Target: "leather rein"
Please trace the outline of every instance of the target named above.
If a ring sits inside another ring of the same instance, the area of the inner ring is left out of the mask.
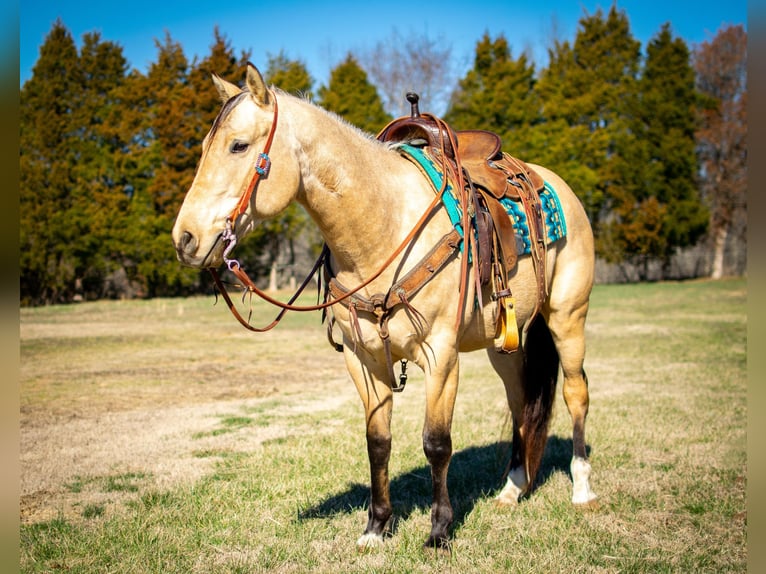
[[[278,122],[278,108],[276,96],[272,93],[274,104],[274,112],[272,124],[263,152],[258,155],[254,168],[254,174],[236,206],[226,220],[226,227],[220,238],[224,244],[223,259],[227,267],[241,282],[240,287],[244,288],[243,299],[249,294],[254,293],[267,302],[281,309],[273,321],[264,327],[255,327],[240,314],[224,286],[216,269],[209,269],[217,288],[232,313],[242,326],[253,332],[264,332],[273,329],[281,320],[288,310],[301,312],[323,310],[331,306],[349,299],[380,276],[412,241],[425,224],[441,201],[441,197],[447,187],[447,178],[429,206],[403,241],[374,274],[353,289],[331,289],[332,296],[320,304],[304,306],[293,305],[321,267],[329,264],[330,251],[326,243],[311,271],[287,303],[274,299],[255,285],[236,259],[230,259],[229,255],[237,244],[237,239],[234,229],[237,219],[246,212],[260,179],[267,177],[271,166],[269,154]],[[401,280],[389,292],[406,299],[406,294],[400,289],[394,288],[406,282],[407,276]],[[365,299],[357,297],[357,303]],[[410,287],[419,288],[422,284]],[[425,266],[429,265],[427,256]],[[446,243],[447,235],[442,241]]]

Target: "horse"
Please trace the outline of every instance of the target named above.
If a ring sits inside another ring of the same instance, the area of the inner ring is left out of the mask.
[[[385,329],[373,309],[330,298],[328,315],[342,335],[343,360],[364,406],[370,475],[370,499],[367,525],[356,544],[360,552],[382,545],[393,511],[390,497],[388,465],[392,446],[391,425],[396,384],[391,378],[391,362],[408,361],[423,370],[426,403],[421,445],[431,469],[433,494],[430,532],[423,547],[449,550],[453,513],[446,479],[452,452],[451,429],[457,392],[460,353],[484,349],[503,383],[512,422],[512,447],[503,485],[494,498],[499,506],[514,506],[531,493],[545,447],[560,367],[563,377],[563,397],[573,423],[573,451],[571,460],[572,502],[576,506],[596,504],[597,498],[590,485],[591,467],[586,450],[585,425],[589,407],[588,381],[583,368],[585,349],[585,323],[594,276],[594,242],[589,220],[578,198],[562,178],[543,166],[528,164],[555,189],[567,226],[567,236],[547,247],[544,258],[549,297],[540,307],[532,257],[520,256],[507,281],[515,299],[515,325],[510,326],[523,341],[515,352],[499,352],[494,347],[497,334],[497,306],[488,287],[473,280],[474,268],[463,263],[470,253],[455,250],[408,299],[387,310]],[[300,203],[320,230],[329,254],[326,260],[327,272],[363,300],[375,300],[375,294],[391,294],[390,288],[430,253],[455,226],[444,209],[434,203],[435,188],[419,167],[405,157],[390,143],[382,142],[313,103],[266,85],[258,68],[248,62],[243,88],[213,74],[213,80],[223,105],[204,140],[197,172],[176,217],[171,237],[180,263],[189,267],[213,269],[222,265],[232,247],[264,220],[279,215],[292,201]],[[461,294],[466,304],[457,306]]]

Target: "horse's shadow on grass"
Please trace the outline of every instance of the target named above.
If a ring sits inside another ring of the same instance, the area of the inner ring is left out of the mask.
[[[454,512],[453,531],[461,526],[478,501],[493,495],[504,485],[503,478],[511,452],[510,442],[505,441],[477,447],[470,447],[454,453],[449,468],[448,485]],[[395,531],[398,520],[406,520],[415,510],[425,510],[431,507],[432,490],[429,465],[425,464],[391,479],[390,489],[395,521],[391,527]],[[299,512],[299,519],[325,518],[356,511],[369,505],[369,485],[353,483],[344,491],[330,497],[316,505]],[[557,471],[568,473],[572,455],[572,440],[551,436],[548,440],[534,488],[539,488]]]

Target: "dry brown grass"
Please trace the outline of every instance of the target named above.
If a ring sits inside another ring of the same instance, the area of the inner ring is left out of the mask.
[[[199,440],[194,437],[218,427],[221,415],[256,404],[259,398],[297,394],[307,386],[330,393],[346,383],[341,357],[322,342],[318,316],[288,318],[279,329],[255,336],[237,325],[222,305],[212,308],[213,299],[159,300],[139,302],[100,302],[64,307],[21,310],[21,517],[24,523],[63,517],[80,519],[83,507],[101,502],[104,496],[96,490],[71,488],[83,477],[135,473],[152,477],[150,482],[162,486],[195,481],[211,468],[211,459],[194,456],[194,451],[224,449],[230,437],[221,435]],[[286,435],[286,429],[274,425],[262,428],[254,441],[269,440]],[[253,320],[264,320],[272,309],[261,305]],[[323,409],[323,398],[295,408]],[[135,496],[130,490],[121,497],[109,494],[114,503]]]

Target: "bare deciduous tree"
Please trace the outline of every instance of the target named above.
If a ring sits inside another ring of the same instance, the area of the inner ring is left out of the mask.
[[[446,111],[451,91],[455,83],[456,74],[453,69],[451,54],[452,50],[451,44],[443,38],[431,39],[425,34],[412,33],[406,37],[401,35],[397,29],[393,29],[391,35],[386,39],[377,43],[370,51],[360,54],[359,59],[372,81],[379,90],[387,112],[396,117],[409,114],[409,104],[405,97],[407,92],[413,91],[419,94],[422,102],[421,110],[441,115]]]
[[[724,273],[724,255],[727,242],[732,231],[738,225],[744,227],[746,204],[747,174],[747,146],[746,142],[747,128],[746,103],[747,98],[746,71],[747,49],[747,34],[741,25],[722,28],[711,41],[702,43],[695,51],[694,60],[698,88],[706,98],[701,114],[700,127],[697,134],[702,170],[702,188],[711,211],[711,232],[714,246],[712,278],[720,278]]]

